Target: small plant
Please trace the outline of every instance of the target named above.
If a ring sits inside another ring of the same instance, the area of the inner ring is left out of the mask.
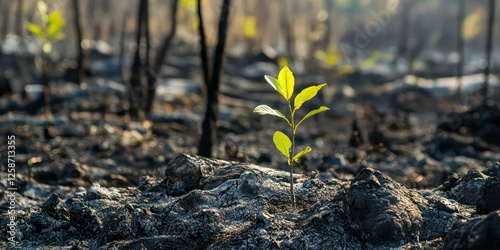
[[[28,23],[25,25],[29,32],[41,42],[41,49],[42,53],[41,58],[41,67],[43,90],[43,99],[45,111],[50,114],[49,95],[50,90],[49,85],[49,58],[48,56],[51,52],[53,43],[64,38],[64,34],[61,29],[65,26],[65,21],[62,15],[61,11],[53,11],[49,13],[47,4],[42,1],[38,1],[37,5],[42,24]]]
[[[38,9],[41,20],[41,25],[34,23],[27,23],[26,28],[38,39],[42,42],[42,54],[49,54],[52,49],[52,43],[64,38],[64,33],[61,31],[65,24],[65,21],[62,15],[61,11],[53,11],[48,14],[48,7],[46,3],[40,0],[37,4]]]
[[[276,147],[287,159],[288,164],[290,168],[290,181],[291,203],[292,212],[295,212],[295,198],[293,184],[293,172],[294,162],[298,162],[300,158],[313,150],[308,146],[296,154],[294,150],[295,144],[295,136],[298,128],[304,121],[312,116],[330,109],[324,105],[307,113],[299,122],[296,122],[295,112],[307,101],[308,101],[317,95],[318,91],[326,85],[326,83],[320,84],[315,86],[311,86],[306,88],[296,95],[292,103],[292,97],[294,93],[295,81],[292,71],[286,66],[280,71],[277,79],[271,76],[266,75],[265,78],[268,83],[280,94],[284,97],[288,107],[290,116],[288,118],[282,113],[277,110],[273,109],[267,105],[259,105],[252,111],[261,115],[271,115],[279,117],[285,120],[291,129],[291,139],[284,133],[280,131],[276,131],[273,136],[273,141]]]

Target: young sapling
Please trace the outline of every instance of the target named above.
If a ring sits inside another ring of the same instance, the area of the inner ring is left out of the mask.
[[[292,97],[294,93],[295,81],[292,71],[286,66],[280,70],[277,79],[271,76],[265,75],[265,79],[277,92],[283,96],[287,104],[290,116],[288,117],[279,111],[272,108],[267,105],[259,105],[252,111],[261,115],[271,115],[279,117],[285,120],[291,129],[291,139],[284,133],[280,131],[276,131],[273,136],[273,141],[277,149],[287,158],[287,162],[290,168],[290,182],[291,204],[292,212],[295,212],[295,198],[293,184],[293,172],[294,162],[298,162],[299,158],[312,151],[311,147],[307,146],[302,150],[296,154],[294,150],[295,144],[295,136],[298,128],[304,121],[312,116],[330,109],[326,106],[322,106],[309,112],[301,119],[297,123],[295,116],[296,112],[305,102],[310,100],[317,95],[318,91],[326,85],[326,83],[308,87],[304,89],[298,94],[295,97],[292,104]]]
[[[62,12],[58,10],[49,13],[48,6],[44,1],[38,1],[37,5],[41,21],[41,25],[34,23],[26,23],[27,30],[37,39],[41,42],[42,60],[41,70],[42,72],[43,94],[44,104],[46,109],[49,110],[49,75],[48,56],[51,52],[53,43],[64,38],[64,34],[62,30],[65,25],[65,21],[62,16]]]

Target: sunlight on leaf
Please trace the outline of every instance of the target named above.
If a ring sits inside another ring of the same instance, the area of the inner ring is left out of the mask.
[[[28,30],[30,32],[35,36],[40,39],[44,39],[44,32],[41,26],[38,25],[33,23],[28,23],[27,22],[26,27]]]
[[[481,8],[477,8],[469,14],[467,16],[463,21],[462,28],[462,38],[467,41],[475,37],[483,31],[484,25],[483,21],[485,14],[483,9]]]
[[[49,54],[51,52],[52,48],[52,47],[51,43],[45,42],[44,44],[43,42],[42,49],[42,50],[44,54]]]
[[[325,106],[321,106],[320,108],[310,111],[307,115],[302,118],[299,123],[298,122],[295,129],[297,129],[301,123],[310,117],[317,114],[325,111],[330,110],[329,108]]]
[[[253,16],[246,16],[248,17],[244,17],[243,23],[244,35],[249,38],[255,38],[257,32],[256,31],[256,27],[257,21],[255,17]]]
[[[293,157],[293,161],[298,162],[299,159],[306,154],[312,151],[312,148],[308,146],[307,147],[298,153]]]
[[[267,75],[264,76],[265,79],[275,90],[286,98],[280,85],[279,84],[277,79],[271,76]]]
[[[282,56],[281,55],[278,59],[278,64],[280,68],[282,68],[289,65],[289,63],[286,57]]]
[[[279,73],[278,78],[278,83],[280,87],[283,91],[283,95],[287,101],[289,101],[293,94],[294,89],[295,81],[292,71],[287,67],[289,66],[285,66]]]
[[[373,68],[381,56],[382,55],[379,51],[375,51],[371,53],[370,56],[363,61],[363,68],[368,69],[369,69]]]
[[[317,95],[318,91],[323,87],[326,86],[326,83],[318,85],[314,86],[311,86],[304,89],[295,97],[294,102],[295,108],[294,106],[294,111],[299,109],[306,101],[308,101]]]
[[[41,18],[43,22],[46,22],[47,18],[48,6],[44,1],[38,1],[37,3],[37,7]]]
[[[290,139],[287,135],[280,131],[276,131],[273,136],[273,141],[276,147],[283,155],[287,157],[287,159],[290,159],[290,153],[292,144]],[[290,166],[290,161],[289,164]]]
[[[337,71],[337,75],[339,76],[343,76],[349,74],[353,72],[353,67],[351,65],[345,64],[347,65],[343,65],[339,67],[338,67]]]
[[[65,20],[62,18],[62,14],[61,11],[54,11],[49,14],[47,21],[47,39],[50,41],[54,41],[58,40],[62,38],[62,33],[61,31],[65,24]]]
[[[289,125],[291,125],[288,119],[282,113],[277,110],[273,109],[267,105],[259,105],[252,111],[259,114],[260,115],[270,115],[277,116],[286,120]]]

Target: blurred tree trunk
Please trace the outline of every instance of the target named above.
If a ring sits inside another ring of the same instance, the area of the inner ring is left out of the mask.
[[[173,0],[171,5],[170,22],[170,29],[168,35],[166,35],[164,39],[161,47],[156,57],[155,63],[153,69],[155,74],[160,74],[161,70],[161,66],[162,66],[165,59],[174,37],[176,33],[177,23],[176,18],[177,12],[178,0]],[[150,76],[148,79],[148,96],[146,100],[146,104],[145,111],[147,113],[151,113],[155,96],[157,85],[158,84],[154,75],[150,74]]]
[[[112,9],[111,2],[110,0],[105,0],[107,1],[100,1],[100,2],[102,6],[99,11],[99,15],[100,17],[96,20],[100,20],[101,21],[96,24],[99,26],[99,38],[102,40],[107,41],[111,39],[113,37],[111,33],[111,27],[110,27],[112,22],[111,19],[111,13],[110,13]]]
[[[487,26],[487,38],[485,50],[486,56],[485,61],[486,59],[486,63],[484,71],[484,79],[485,77],[483,88],[482,86],[483,105],[487,104],[488,93],[489,83],[489,79],[491,64],[492,47],[493,39],[494,13],[495,15],[495,0],[489,0],[488,10],[489,10]]]
[[[399,40],[397,48],[396,55],[393,61],[394,72],[398,72],[397,69],[398,63],[398,59],[407,59],[408,66],[410,70],[411,65],[410,59],[408,56],[408,40],[410,34],[409,31],[409,22],[411,10],[411,1],[409,2],[402,2],[400,3],[402,10],[401,15],[401,19],[399,36]],[[404,75],[400,76],[398,73],[398,77],[404,77]]]
[[[8,35],[9,21],[10,17],[9,12],[10,14],[10,8],[12,4],[12,0],[5,0],[3,1],[2,2],[2,8],[1,8],[3,13],[1,14],[3,15],[1,29],[1,35],[0,39],[3,40],[5,40],[7,33]]]
[[[44,107],[43,111],[45,115],[51,115],[50,97],[49,98],[50,92],[50,87],[49,83],[50,79],[49,74],[49,56],[44,53],[42,53],[41,57],[42,63],[41,67],[42,75],[42,81],[43,91],[42,98]]]
[[[125,48],[126,30],[126,26],[130,13],[129,11],[125,11],[125,12],[122,18],[120,37],[120,49],[119,53],[120,63],[121,72],[123,81],[124,81],[126,86],[130,86],[129,79],[129,73],[126,67],[125,62]]]
[[[146,53],[144,53],[145,47],[149,47],[149,41],[144,41],[143,45],[143,36],[147,34],[147,15],[146,17],[147,11],[146,9],[147,5],[147,0],[139,0],[139,13],[137,21],[137,25],[138,29],[136,35],[136,47],[135,49],[133,63],[131,67],[131,75],[129,81],[128,80],[129,86],[129,100],[130,104],[129,111],[130,114],[133,119],[144,119],[144,112],[142,104],[145,97],[145,86],[146,86],[144,74],[143,61],[146,60],[145,58],[149,51],[146,50]]]
[[[16,21],[15,26],[16,24],[15,31],[16,33],[19,37],[23,37],[23,15],[23,10],[24,0],[18,0],[17,2],[16,17]]]
[[[463,23],[465,16],[465,0],[459,0],[458,2],[457,25],[457,52],[459,56],[457,66],[457,90],[456,95],[459,99],[461,97],[462,79],[463,74],[464,56],[464,42],[462,33],[463,27]]]
[[[291,62],[294,58],[295,54],[294,48],[295,50],[294,40],[293,29],[293,25],[290,25],[290,20],[289,15],[290,7],[289,7],[293,2],[289,1],[288,2],[284,2],[281,9],[281,29],[284,33],[284,35],[286,51],[288,53],[287,58]]]
[[[75,83],[79,84],[80,86],[84,73],[83,64],[84,58],[84,54],[82,46],[83,37],[81,24],[80,23],[80,9],[78,4],[78,0],[72,0],[73,18],[73,23],[76,31],[77,39],[77,49],[78,49],[76,73],[75,79]]]
[[[101,1],[92,0],[88,0],[88,17],[87,19],[89,30],[92,30],[91,40],[96,41],[99,39],[99,34],[100,32],[99,27],[100,25],[98,12],[99,10],[98,5],[100,8],[101,2]]]
[[[149,100],[154,98],[154,95],[150,97],[150,92],[152,87],[150,86],[150,82],[154,84],[155,83],[154,78],[156,74],[154,70],[151,66],[150,55],[150,44],[149,21],[149,3],[148,5],[149,0],[141,0],[144,6],[142,19],[143,31],[143,37],[145,44],[144,55],[144,59],[142,63],[143,67],[142,69],[146,79],[146,82],[140,82],[145,83],[144,87],[146,88],[145,95],[141,103],[142,110],[146,112],[146,105]]]
[[[218,32],[217,43],[214,57],[211,77],[208,71],[208,61],[204,31],[203,26],[201,7],[201,0],[198,0],[198,15],[200,22],[200,33],[201,53],[202,61],[204,61],[203,66],[206,89],[206,103],[207,103],[205,115],[202,126],[202,133],[198,152],[199,156],[212,157],[212,148],[215,144],[217,140],[217,129],[216,124],[218,117],[218,95],[222,70],[225,46],[227,35],[228,22],[230,9],[230,0],[224,0],[221,8],[221,12],[218,27]]]

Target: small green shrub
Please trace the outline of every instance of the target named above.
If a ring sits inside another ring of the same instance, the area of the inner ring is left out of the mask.
[[[31,23],[26,23],[27,30],[37,39],[41,42],[41,69],[43,89],[43,93],[44,111],[46,114],[50,114],[50,107],[49,94],[50,90],[49,83],[49,73],[52,69],[49,69],[50,59],[49,55],[51,52],[53,43],[64,38],[64,34],[62,30],[65,24],[65,21],[62,15],[61,11],[55,11],[49,12],[47,4],[43,1],[38,1],[37,5],[41,21],[41,24]]]
[[[62,15],[61,11],[53,11],[48,14],[48,7],[46,3],[40,0],[37,4],[38,9],[41,20],[41,24],[31,23],[27,23],[26,26],[29,32],[42,42],[42,50],[43,54],[49,54],[51,51],[53,42],[60,40],[64,38],[64,33],[61,31],[65,24],[65,21]]]
[[[295,136],[298,128],[304,121],[312,116],[330,109],[326,106],[322,106],[309,112],[301,119],[297,123],[296,120],[295,113],[304,103],[310,100],[317,95],[318,91],[326,85],[326,83],[308,87],[304,89],[298,94],[295,97],[292,104],[292,97],[294,93],[295,81],[292,71],[286,66],[280,71],[277,79],[271,76],[266,75],[265,78],[268,83],[280,94],[284,97],[288,107],[290,116],[288,117],[279,111],[272,108],[267,105],[259,105],[252,111],[261,115],[271,115],[279,117],[285,120],[291,129],[291,139],[284,133],[280,131],[276,131],[273,137],[273,141],[276,147],[287,159],[288,164],[290,168],[290,180],[291,204],[292,212],[295,212],[295,198],[293,186],[293,172],[294,162],[298,162],[300,158],[311,151],[311,147],[307,146],[301,151],[295,154],[294,150],[295,144]]]

